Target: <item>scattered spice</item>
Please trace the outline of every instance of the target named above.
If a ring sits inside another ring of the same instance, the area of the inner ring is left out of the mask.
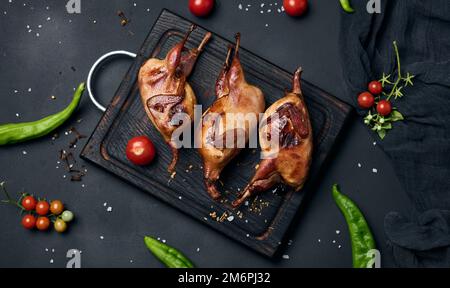
[[[267,201],[263,201],[262,199],[258,199],[258,197],[257,195],[249,207],[249,211],[259,215],[261,215],[261,213],[263,209],[268,207],[270,203]]]
[[[71,127],[69,131],[75,134],[75,138],[69,143],[69,146],[70,148],[74,148],[77,142],[81,139],[86,138],[86,136],[79,133],[75,127]]]
[[[220,217],[217,221],[222,222],[228,217],[228,213],[225,211]]]
[[[117,14],[120,18],[120,22],[121,26],[126,26],[130,21],[125,15],[123,11],[119,10],[118,12],[117,10]]]
[[[64,149],[60,149],[58,153],[59,153],[58,158],[64,163],[64,167],[66,171],[70,174],[70,180],[76,182],[82,181],[82,177],[86,175],[87,169],[82,165],[78,166],[75,158],[71,152]],[[76,148],[76,145],[79,139],[86,138],[86,136],[80,133],[75,127],[71,127],[68,131],[65,132],[65,135],[74,134],[75,138],[69,142],[68,149],[72,149]],[[53,141],[59,137],[59,135],[55,133],[52,138]],[[63,174],[63,178],[67,178],[67,176]],[[60,161],[57,161],[57,164],[60,164]],[[56,167],[59,168],[59,166]]]

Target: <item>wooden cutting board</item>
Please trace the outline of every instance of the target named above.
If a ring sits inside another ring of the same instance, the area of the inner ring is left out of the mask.
[[[303,90],[312,122],[315,143],[313,161],[308,182],[302,191],[295,193],[290,189],[281,185],[263,193],[249,201],[239,209],[234,211],[229,208],[231,200],[244,188],[253,175],[255,166],[259,161],[259,152],[254,149],[245,149],[226,169],[221,175],[222,190],[225,195],[223,202],[216,202],[210,199],[205,190],[202,179],[201,159],[195,149],[181,149],[175,177],[171,177],[166,170],[171,159],[171,154],[168,147],[147,117],[141,103],[137,81],[138,72],[142,64],[150,57],[164,58],[167,52],[175,43],[179,42],[192,23],[185,19],[164,9],[152,28],[133,64],[124,78],[114,97],[82,152],[81,157],[98,165],[202,222],[232,238],[268,256],[273,256],[282,242],[287,229],[295,217],[306,193],[314,193],[314,183],[318,178],[321,167],[329,154],[351,111],[350,106],[303,80]],[[201,55],[189,81],[197,95],[198,101],[206,109],[214,100],[214,85],[226,55],[227,47],[231,42],[215,34]],[[266,98],[267,107],[285,94],[284,89],[290,89],[292,74],[242,48],[239,53],[248,82],[261,88]],[[147,135],[153,140],[157,150],[157,157],[151,165],[146,167],[139,167],[132,164],[126,159],[125,148],[129,139],[139,135]],[[206,30],[199,26],[192,34],[187,44],[187,48],[192,48],[200,42]],[[125,200],[131,195],[123,195]]]

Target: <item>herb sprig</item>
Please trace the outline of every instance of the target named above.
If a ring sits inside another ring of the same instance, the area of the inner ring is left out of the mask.
[[[377,106],[380,101],[387,101],[391,102],[405,96],[404,91],[406,87],[414,85],[413,80],[415,76],[408,72],[404,76],[402,73],[400,57],[398,49],[397,42],[393,40],[393,45],[396,57],[397,69],[396,73],[387,74],[383,72],[381,79],[379,81],[383,87],[383,91],[380,95],[375,97],[375,103],[376,105],[369,109],[367,114],[364,118],[364,123],[370,127],[372,131],[376,132],[381,139],[384,139],[388,131],[392,129],[394,122],[402,121],[405,119],[401,112],[399,112],[397,108],[394,107],[389,115],[385,116],[381,115],[377,110]]]

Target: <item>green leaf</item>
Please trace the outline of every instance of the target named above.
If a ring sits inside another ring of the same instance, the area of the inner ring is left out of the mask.
[[[382,129],[377,131],[379,137],[383,140],[386,135],[386,130]]]
[[[395,121],[400,121],[404,120],[404,117],[403,116],[399,111],[395,110],[391,112],[391,116],[390,117],[391,121],[397,122]]]
[[[403,87],[397,87],[394,92],[393,94],[395,98],[395,99],[400,98],[403,96],[404,96],[404,95],[401,90],[402,90]]]
[[[382,128],[383,129],[388,130],[392,129],[392,124],[391,123],[387,123],[383,125]]]
[[[394,84],[389,80],[391,76],[391,74],[387,75],[384,72],[383,75],[381,79],[378,81],[381,82],[383,89],[386,85],[387,84]]]
[[[407,85],[413,86],[413,82],[412,80],[415,76],[411,74],[408,72],[405,78],[403,78],[403,80],[405,84],[405,86],[409,86]]]

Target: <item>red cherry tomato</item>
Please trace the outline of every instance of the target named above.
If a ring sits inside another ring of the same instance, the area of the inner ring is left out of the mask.
[[[21,203],[22,207],[27,211],[31,211],[35,209],[37,200],[32,196],[26,196],[22,199]]]
[[[204,17],[210,14],[213,10],[215,1],[213,0],[189,0],[189,8],[192,14],[199,17]]]
[[[35,209],[37,214],[43,216],[48,214],[49,210],[49,205],[47,201],[43,200],[37,202],[36,207]]]
[[[24,228],[28,229],[32,229],[34,228],[36,223],[36,219],[33,215],[27,214],[22,219],[21,223]]]
[[[152,162],[155,156],[155,149],[153,144],[149,138],[145,136],[140,136],[130,139],[126,148],[126,155],[129,160],[133,163],[137,165],[146,165]]]
[[[380,115],[385,116],[389,115],[392,111],[392,107],[391,103],[387,100],[381,100],[377,105],[377,111]]]
[[[306,11],[308,7],[308,1],[306,0],[283,0],[283,6],[287,14],[294,17],[303,15]]]
[[[50,225],[50,221],[48,217],[42,216],[44,217],[38,217],[36,222],[36,226],[38,230],[43,231],[47,230],[48,229]]]
[[[378,95],[382,93],[383,89],[382,84],[378,81],[373,81],[369,83],[368,88],[371,94],[372,93],[374,95]]]
[[[359,94],[358,99],[358,104],[361,108],[366,109],[370,108],[374,105],[374,101],[375,101],[374,97],[371,93],[367,92],[362,92],[364,93]]]

